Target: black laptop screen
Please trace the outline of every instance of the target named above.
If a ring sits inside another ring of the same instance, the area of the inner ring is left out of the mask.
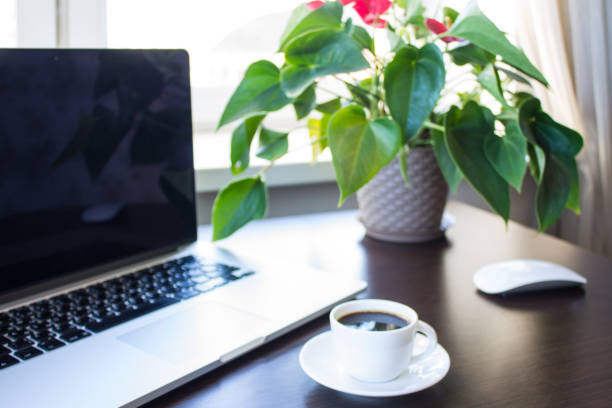
[[[122,260],[178,246],[196,239],[196,225],[191,114],[188,55],[180,50],[34,50],[0,49],[0,292]]]

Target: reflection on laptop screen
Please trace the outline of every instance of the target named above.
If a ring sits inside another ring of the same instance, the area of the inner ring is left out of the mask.
[[[0,50],[0,292],[126,258],[171,248],[196,239],[196,228],[188,54],[179,50],[23,50]]]

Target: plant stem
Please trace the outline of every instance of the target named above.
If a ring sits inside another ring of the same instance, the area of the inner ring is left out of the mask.
[[[439,131],[444,132],[445,130],[446,129],[442,126],[426,120],[423,124],[424,127],[430,129]]]

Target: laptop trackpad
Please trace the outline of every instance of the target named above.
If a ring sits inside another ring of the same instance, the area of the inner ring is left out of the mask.
[[[204,302],[190,309],[184,310],[168,317],[122,335],[118,339],[139,349],[143,350],[171,363],[181,363],[188,360],[197,361],[215,361],[225,354],[250,345],[254,342],[263,342],[269,322],[261,317],[214,302]]]

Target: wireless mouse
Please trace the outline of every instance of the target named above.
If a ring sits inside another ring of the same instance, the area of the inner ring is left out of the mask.
[[[575,286],[584,285],[588,282],[584,277],[565,267],[554,263],[538,260],[518,259],[487,265],[477,270],[473,277],[473,281],[477,288],[486,294],[511,294],[565,288]]]

